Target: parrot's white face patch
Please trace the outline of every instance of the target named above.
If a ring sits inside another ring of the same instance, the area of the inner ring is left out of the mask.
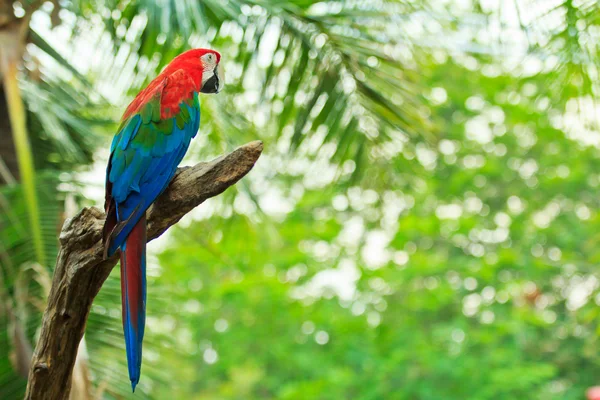
[[[206,93],[217,93],[221,91],[224,85],[224,71],[221,64],[217,64],[215,55],[211,53],[207,53],[201,57],[203,63],[202,84],[201,92]]]
[[[204,70],[202,74],[202,85],[204,86],[208,80],[214,76],[215,75],[214,70]]]

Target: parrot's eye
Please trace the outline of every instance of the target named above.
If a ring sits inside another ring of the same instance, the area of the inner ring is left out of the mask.
[[[211,64],[215,62],[215,58],[214,54],[210,53],[208,53],[201,57],[206,63]]]

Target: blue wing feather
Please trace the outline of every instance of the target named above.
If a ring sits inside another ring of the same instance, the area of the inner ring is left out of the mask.
[[[175,122],[175,118],[171,118],[172,130],[170,134],[165,134],[160,132],[154,133],[157,140],[149,147],[144,147],[141,141],[134,140],[137,135],[149,134],[150,130],[155,130],[152,121],[144,122],[139,114],[132,116],[120,132],[115,136],[111,148],[110,171],[106,179],[112,184],[111,194],[116,204],[117,221],[128,221],[123,228],[112,240],[108,249],[108,255],[112,255],[124,242],[129,233],[141,216],[152,203],[167,187],[189,146],[191,140],[198,131],[200,119],[200,109],[182,102],[181,107],[187,107],[190,114],[190,120],[180,129]]]

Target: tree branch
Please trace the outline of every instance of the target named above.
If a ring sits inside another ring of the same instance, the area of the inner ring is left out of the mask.
[[[31,362],[25,399],[68,399],[77,350],[85,329],[86,322],[93,300],[118,260],[117,254],[106,260],[102,259],[103,250],[101,240],[105,215],[98,208],[83,208],[74,218],[65,222],[59,238],[60,247],[47,306],[43,317],[41,333]],[[263,146],[261,142],[257,141],[247,144],[226,155],[207,163],[200,163],[192,167],[180,168],[167,189],[147,212],[148,228],[148,241],[158,237],[191,210],[209,198],[220,194],[250,171],[261,154]]]

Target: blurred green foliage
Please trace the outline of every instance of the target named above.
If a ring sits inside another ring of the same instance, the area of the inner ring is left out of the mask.
[[[225,93],[203,99],[202,129],[188,156],[188,162],[209,158],[255,138],[265,141],[265,152],[252,172],[234,188],[202,205],[149,248],[148,319],[142,374],[136,398],[211,399],[583,399],[586,388],[598,384],[599,295],[597,214],[600,179],[600,136],[597,65],[600,30],[598,5],[592,1],[562,1],[322,2],[296,1],[73,2],[65,5],[62,28],[69,32],[69,53],[58,59],[52,53],[53,39],[40,34],[46,9],[41,9],[32,54],[54,58],[56,71],[79,65],[71,79],[73,89],[52,90],[52,68],[39,83],[24,82],[30,111],[43,109],[69,129],[81,152],[68,152],[68,167],[57,170],[56,202],[75,192],[79,205],[92,205],[103,183],[102,170],[111,131],[89,106],[97,103],[105,118],[117,118],[123,106],[171,57],[189,46],[211,46],[222,52],[229,81]],[[94,388],[104,398],[125,398],[129,390],[120,318],[119,274],[116,268],[94,302],[85,333]],[[33,312],[36,302],[19,300],[15,284],[20,266],[28,262],[26,233],[21,246],[10,215],[19,220],[19,207],[0,219],[5,304]],[[0,397],[17,398],[24,388],[4,356],[0,362]],[[90,85],[86,96],[60,107],[35,99],[36,87],[74,99]],[[103,146],[81,134],[83,120],[106,138]],[[77,63],[77,51],[91,42],[96,46],[88,56],[104,62]],[[33,317],[26,321],[31,341],[38,325]],[[11,348],[8,336],[3,336],[0,351]],[[93,153],[100,168],[88,168]],[[4,187],[7,196],[17,196],[14,187]],[[37,117],[44,130],[48,118]]]

